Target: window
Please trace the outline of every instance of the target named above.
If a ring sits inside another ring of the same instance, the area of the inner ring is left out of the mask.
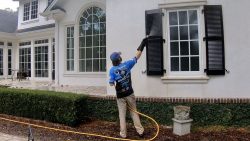
[[[44,39],[46,40],[36,40],[35,43],[35,55],[34,53],[35,57],[35,77],[48,77],[48,39]]]
[[[25,48],[20,48],[19,51],[19,71],[23,72],[27,72],[29,77],[30,75],[31,77],[31,50],[30,46],[26,46]]]
[[[55,38],[53,38],[52,41],[52,80],[55,80]]]
[[[71,27],[67,27],[67,42],[66,53],[67,51],[66,55],[67,54],[66,60],[67,64],[67,71],[74,71],[74,28],[73,26]]]
[[[38,0],[33,0],[31,4],[31,19],[36,19],[38,14],[37,15],[38,11]]]
[[[24,6],[23,21],[25,21],[29,20],[30,10],[30,3],[25,3]]]
[[[44,39],[46,40],[37,40],[36,39],[35,44],[43,44],[48,43],[48,39]]]
[[[168,39],[169,43],[168,41],[169,63],[170,73],[173,72],[196,72],[200,71],[200,46],[199,27],[198,10],[194,9],[187,9],[189,10],[184,10],[168,11]]]
[[[4,42],[0,42],[0,45],[3,46],[4,46]]]
[[[48,77],[48,46],[37,46],[39,47],[35,47],[35,77]]]
[[[9,42],[6,44],[10,47],[12,47],[12,42]]]
[[[38,0],[32,0],[29,2],[24,4],[23,19],[23,21],[27,21],[31,19],[36,19],[38,16]]]
[[[146,15],[145,21],[146,25],[146,34],[149,38],[147,42],[147,75],[160,76],[164,75],[164,72],[167,73],[162,79],[166,83],[171,82],[177,83],[188,82],[207,82],[208,78],[204,74],[211,75],[225,75],[225,56],[223,20],[222,5],[204,5],[207,3],[194,1],[192,2],[176,3],[177,7],[172,7],[167,3],[162,5],[162,9],[147,10],[145,15]],[[162,42],[161,39],[166,39],[165,46]],[[194,8],[191,4],[197,5]],[[162,59],[166,59],[163,64]],[[201,37],[204,37],[202,41]],[[204,17],[204,22],[202,21]],[[181,77],[186,76],[188,77]]]
[[[8,49],[8,75],[12,75],[12,49]]]
[[[101,8],[95,7],[91,7],[86,10],[85,10],[80,18],[79,27],[79,71],[82,72],[105,72],[106,70],[106,17],[105,10],[104,12]]]
[[[27,42],[23,42],[19,43],[19,46],[30,46],[31,44],[31,42],[29,41]]]

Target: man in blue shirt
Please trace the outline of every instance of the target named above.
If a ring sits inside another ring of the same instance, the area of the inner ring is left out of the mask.
[[[121,53],[119,52],[113,52],[110,57],[110,58],[112,62],[113,66],[110,70],[109,74],[110,78],[109,83],[111,86],[115,86],[117,99],[117,103],[119,112],[120,126],[120,135],[122,138],[126,138],[127,136],[126,121],[126,116],[127,104],[136,111],[136,102],[134,92],[132,87],[131,74],[131,70],[133,67],[137,62],[137,61],[140,57],[145,46],[146,46],[147,38],[144,38],[137,50],[135,57],[130,60],[126,61],[122,63]],[[138,114],[131,111],[130,112],[131,116],[135,126],[136,130],[140,136],[143,136],[144,129],[141,124],[140,119]]]

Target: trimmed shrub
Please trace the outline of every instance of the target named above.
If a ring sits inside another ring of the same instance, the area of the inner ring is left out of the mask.
[[[193,123],[196,126],[214,125],[237,126],[246,126],[250,125],[250,104],[208,104],[204,103],[200,104],[190,103],[168,103],[160,102],[162,103],[154,102],[137,102],[137,107],[139,111],[154,118],[158,123],[165,125],[172,125],[172,119],[174,115],[173,107],[179,105],[183,105],[191,107],[190,117],[194,120]],[[118,114],[118,110],[117,105],[115,100],[87,99],[86,103],[88,111],[88,116],[94,118],[111,121],[118,121],[119,119]],[[141,119],[144,120],[144,118]]]
[[[84,112],[86,96],[69,93],[58,92],[46,91],[31,90],[15,89],[0,88],[0,113],[16,116],[24,117],[42,120],[74,126],[77,125],[80,121],[84,119],[85,111]]]

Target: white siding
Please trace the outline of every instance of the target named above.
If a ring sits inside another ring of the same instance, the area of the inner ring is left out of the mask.
[[[224,23],[226,67],[230,72],[224,76],[209,76],[209,79],[207,83],[199,83],[165,84],[160,77],[147,76],[141,72],[146,70],[146,53],[144,50],[142,57],[132,71],[132,80],[136,96],[161,97],[212,97],[237,98],[250,97],[249,94],[250,89],[249,84],[250,76],[248,72],[250,69],[249,61],[250,43],[250,19],[248,15],[250,0],[244,0],[237,1],[233,0],[207,0],[208,4],[213,5],[217,4],[222,5],[223,9]],[[114,88],[108,85],[108,73],[111,63],[108,56],[115,51],[121,51],[122,53],[123,61],[134,57],[136,49],[145,35],[145,10],[157,9],[161,3],[168,2],[168,0],[95,0],[106,7],[107,25],[107,71],[106,76],[99,74],[76,74],[78,73],[68,74],[65,73],[65,50],[65,35],[64,31],[66,25],[77,25],[78,16],[82,11],[86,7],[90,4],[95,2],[91,0],[82,1],[80,0],[72,0],[66,1],[61,6],[66,10],[66,16],[59,23],[59,40],[58,44],[59,48],[59,84],[74,85],[99,86],[107,86],[107,95],[115,95]],[[76,40],[75,46],[79,45]],[[74,27],[77,31],[77,26]]]

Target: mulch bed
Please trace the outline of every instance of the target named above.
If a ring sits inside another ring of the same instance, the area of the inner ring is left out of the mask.
[[[172,129],[161,125],[159,136],[154,140],[159,141],[250,141],[250,133],[244,130],[240,130],[234,129],[223,132],[204,132],[202,131],[194,132],[188,135],[180,137],[172,134]],[[103,135],[115,137],[119,137],[119,124],[115,122],[110,122],[95,120],[91,120],[78,126],[74,128],[66,126],[59,124],[51,123],[43,121],[27,119],[28,118],[23,118],[0,114],[0,117],[2,117],[29,123],[52,127],[56,128],[61,129],[71,130],[80,132],[97,133]],[[34,137],[35,141],[39,140],[44,141],[106,141],[109,139],[104,139],[97,137],[86,136],[67,133],[58,132],[45,129],[38,128],[32,127]],[[0,132],[19,136],[23,136],[28,138],[28,129],[27,125],[22,125],[6,121],[0,120]],[[140,138],[131,124],[128,124],[128,139],[148,139],[155,135],[154,134],[156,130],[149,125],[145,126],[145,134],[143,138]]]

